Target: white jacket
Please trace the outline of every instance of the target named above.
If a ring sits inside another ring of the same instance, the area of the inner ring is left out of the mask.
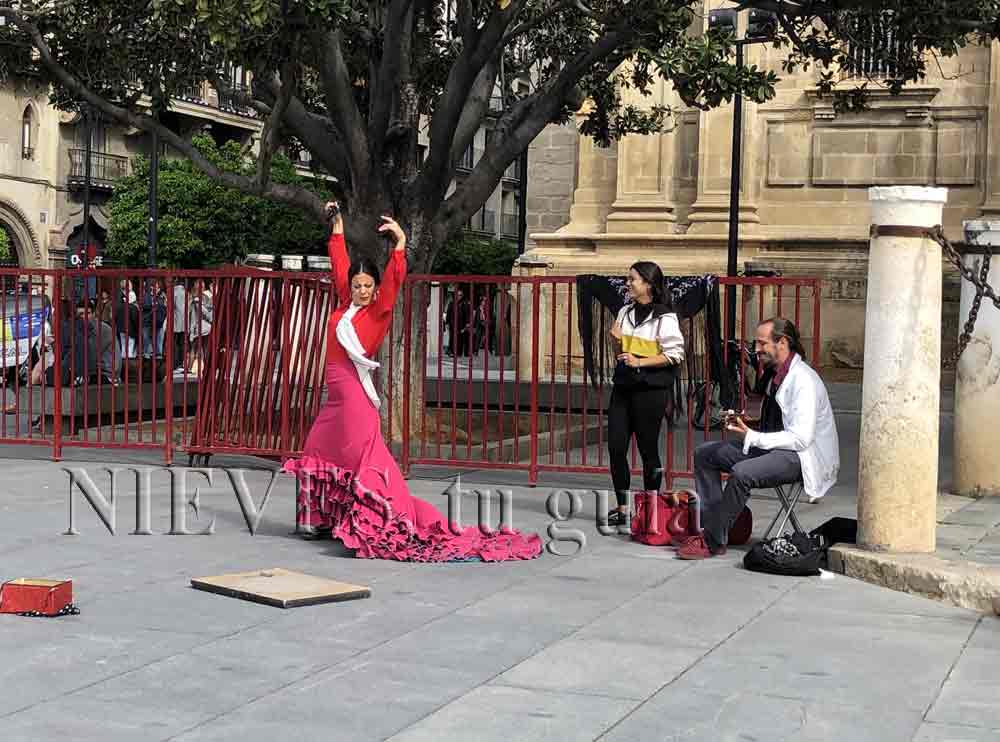
[[[833,412],[825,386],[815,371],[797,353],[792,361],[787,375],[775,394],[775,400],[781,410],[784,430],[770,433],[751,431],[745,437],[743,450],[746,455],[752,447],[767,450],[780,449],[797,451],[800,460],[805,494],[811,497],[822,497],[836,482],[839,471],[839,441]]]
[[[616,321],[622,333],[622,351],[643,357],[651,357],[661,354],[665,356],[674,364],[680,364],[684,359],[684,340],[676,313],[665,313],[656,318],[649,316],[645,321],[635,324],[634,303],[629,303],[622,307],[617,316]]]

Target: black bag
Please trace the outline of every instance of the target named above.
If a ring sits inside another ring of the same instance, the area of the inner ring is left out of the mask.
[[[810,531],[810,536],[818,537],[824,549],[828,549],[837,543],[850,544],[856,544],[858,524],[856,519],[841,517],[835,517],[828,520],[818,527]]]
[[[818,538],[796,533],[786,536],[781,536],[754,544],[744,557],[744,568],[751,571],[788,576],[814,576],[819,574],[825,551]]]

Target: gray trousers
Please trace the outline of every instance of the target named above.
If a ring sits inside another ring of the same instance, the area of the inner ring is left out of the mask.
[[[767,451],[751,447],[749,455],[743,454],[742,441],[729,440],[707,442],[697,446],[694,455],[695,476],[700,503],[701,524],[710,547],[726,546],[729,530],[744,507],[751,494],[751,490],[801,481],[801,465],[797,452],[779,449]],[[721,478],[723,472],[731,474],[723,490]]]

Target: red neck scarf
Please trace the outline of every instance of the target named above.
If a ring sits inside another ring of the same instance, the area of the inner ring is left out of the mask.
[[[776,390],[781,385],[788,373],[793,360],[797,353],[792,352],[778,370],[775,375],[773,381],[773,386]]]

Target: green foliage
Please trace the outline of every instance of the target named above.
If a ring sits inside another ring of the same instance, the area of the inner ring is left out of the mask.
[[[452,275],[509,275],[518,256],[518,245],[509,241],[484,238],[463,232],[447,241],[440,250],[433,265],[432,272],[437,274]]]
[[[230,189],[211,180],[187,160],[162,158],[158,188],[159,223],[157,256],[159,265],[192,268],[236,261],[248,253],[291,254],[323,253],[324,228],[292,207]],[[133,174],[117,182],[110,206],[111,214],[108,255],[126,266],[145,266],[147,258],[148,197],[150,166],[148,159],[141,157],[134,161]],[[193,141],[198,150],[214,164],[232,172],[251,173],[255,165],[253,158],[243,155],[237,142],[228,142],[220,148],[209,136],[199,135]],[[289,160],[280,156],[273,159],[271,175],[275,183],[297,184],[314,189],[324,198],[329,196],[301,178]]]
[[[307,147],[316,161],[339,179],[346,213],[362,222],[390,209],[415,236],[411,244],[418,260],[428,258],[486,202],[507,169],[547,124],[568,122],[586,101],[580,131],[605,145],[630,133],[654,133],[676,124],[676,113],[659,98],[659,78],[667,79],[685,105],[706,109],[725,104],[738,94],[758,103],[774,98],[777,75],[751,65],[736,69],[731,35],[704,31],[704,3],[693,0],[475,0],[453,3],[402,3],[383,0],[62,0],[51,3],[8,3],[0,33],[0,76],[29,74],[52,87],[53,102],[67,110],[77,107],[81,86],[132,113],[165,109],[180,91],[206,80],[225,86],[219,73],[229,63],[250,71],[255,82],[250,93],[259,110],[284,111],[277,130],[280,144]],[[866,86],[882,85],[893,92],[925,76],[936,57],[951,56],[970,43],[1000,36],[1000,4],[994,0],[745,0],[738,5],[784,12],[772,43],[787,51],[782,62],[785,72],[816,66],[818,87],[844,109],[863,106]],[[253,207],[253,233],[235,215],[248,211],[241,196],[212,193],[211,203],[227,204],[215,218],[233,236],[207,236],[203,219],[163,225],[183,260],[227,257],[296,229],[292,217]],[[471,176],[456,183],[455,153],[466,148],[473,129],[489,125],[495,134]],[[270,190],[269,197],[320,216],[323,205],[292,180],[292,188]],[[502,104],[489,122],[477,80],[490,82],[501,69]],[[142,252],[125,244],[145,231],[123,215],[119,245],[131,261]],[[887,79],[868,80],[861,58],[882,62],[892,70]],[[199,214],[187,192],[178,193],[172,214]],[[418,159],[418,131],[434,130],[426,160]],[[248,173],[245,160],[223,158],[230,172]],[[288,108],[277,104],[282,84],[291,96]],[[207,196],[209,185],[190,183],[191,192]],[[254,193],[253,178],[243,178],[238,187]],[[189,181],[194,171],[166,170]],[[52,55],[31,53],[42,42]],[[123,114],[115,114],[120,124],[135,125]],[[531,80],[526,90],[514,82]]]
[[[870,90],[883,89],[897,95],[906,84],[922,80],[928,73],[928,67],[936,72],[941,58],[954,56],[971,43],[986,43],[1000,35],[1000,5],[992,0],[812,0],[801,15],[790,15],[779,29],[778,45],[789,50],[783,62],[783,70],[790,72],[816,67],[819,93],[832,97],[836,110],[857,110],[865,107]],[[774,2],[749,0],[745,5],[774,7]]]
[[[13,249],[9,235],[6,228],[2,225],[0,225],[0,263],[9,263],[14,260]]]

